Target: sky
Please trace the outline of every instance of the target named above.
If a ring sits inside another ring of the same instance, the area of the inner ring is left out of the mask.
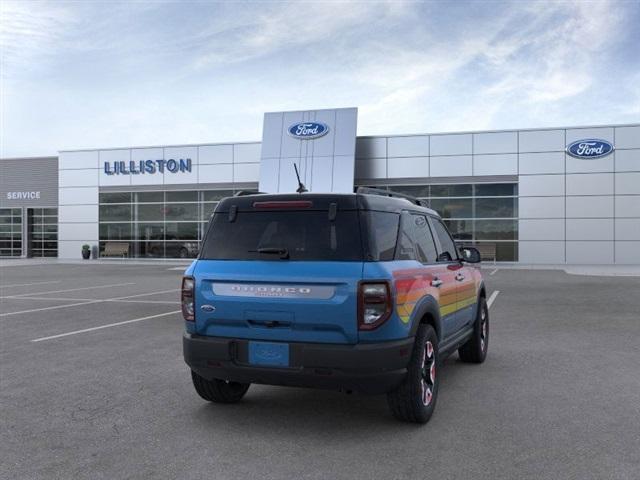
[[[428,2],[380,1],[216,2],[196,1],[66,2],[0,1],[0,114],[0,157],[54,155],[60,150],[73,149],[261,140],[263,112],[358,106],[358,135],[403,134],[640,122],[640,0],[574,1],[432,1]]]

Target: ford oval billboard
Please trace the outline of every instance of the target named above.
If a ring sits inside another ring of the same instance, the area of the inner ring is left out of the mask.
[[[318,138],[326,135],[329,131],[329,126],[321,122],[301,122],[291,125],[288,129],[288,134],[292,137],[305,140]]]
[[[576,158],[585,159],[597,159],[608,155],[613,152],[614,148],[612,144],[604,140],[594,139],[585,139],[576,141],[567,146],[566,151],[568,154]]]

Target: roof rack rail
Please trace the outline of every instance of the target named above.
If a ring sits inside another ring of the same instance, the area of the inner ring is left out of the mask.
[[[253,191],[243,190],[239,190],[232,196],[237,197],[250,195],[259,194],[264,194],[267,192]]]
[[[429,208],[427,202],[412,196],[394,192],[390,190],[386,190],[368,187],[358,187],[355,193],[377,195],[398,198],[404,199],[409,201],[419,206],[425,207]]]

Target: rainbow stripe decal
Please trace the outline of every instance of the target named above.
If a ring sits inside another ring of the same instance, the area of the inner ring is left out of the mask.
[[[422,268],[393,271],[393,275],[396,292],[396,311],[402,322],[407,325],[418,301],[427,294],[431,294],[439,303],[441,317],[446,316],[476,303],[476,292],[475,281],[464,284],[458,284],[454,278],[456,272],[445,268],[439,269],[436,273],[432,269]],[[431,287],[431,283],[436,276],[444,282],[440,288]],[[457,287],[461,288],[456,292]]]

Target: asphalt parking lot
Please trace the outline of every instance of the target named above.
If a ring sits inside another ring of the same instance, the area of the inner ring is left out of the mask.
[[[491,307],[491,333],[489,357],[483,365],[462,364],[455,354],[444,364],[437,410],[426,427],[399,423],[389,414],[385,398],[253,385],[242,403],[226,406],[207,404],[196,395],[182,357],[181,334],[183,327],[177,299],[181,273],[166,265],[68,264],[17,264],[0,267],[1,282],[0,421],[0,479],[246,478],[276,479],[433,478],[517,479],[638,479],[640,470],[640,277],[573,276],[560,271],[486,269],[488,292],[499,291]]]

